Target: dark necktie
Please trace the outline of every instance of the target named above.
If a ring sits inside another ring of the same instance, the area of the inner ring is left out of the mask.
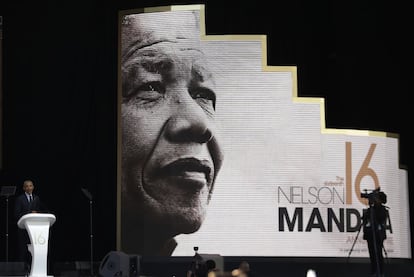
[[[33,199],[32,200],[32,195],[30,195],[29,198],[29,203],[31,203]]]

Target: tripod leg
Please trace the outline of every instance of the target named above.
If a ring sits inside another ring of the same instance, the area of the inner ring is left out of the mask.
[[[348,254],[347,261],[348,261],[350,256],[352,252],[354,247],[359,235],[363,224],[361,222],[359,228],[359,229],[353,243],[351,248]]]

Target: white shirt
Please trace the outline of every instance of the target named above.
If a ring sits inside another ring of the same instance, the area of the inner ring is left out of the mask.
[[[30,204],[30,198],[32,195],[32,200],[33,202],[33,198],[32,194],[25,193],[28,201]]]

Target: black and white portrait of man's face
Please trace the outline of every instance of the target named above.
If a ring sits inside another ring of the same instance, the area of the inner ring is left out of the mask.
[[[122,226],[137,225],[146,230],[147,235],[162,231],[163,235],[172,237],[181,233],[191,233],[197,231],[204,220],[215,178],[221,163],[221,151],[216,137],[215,116],[216,94],[213,74],[207,66],[207,61],[200,44],[200,37],[198,17],[192,12],[188,11],[169,21],[171,24],[160,28],[160,15],[154,16],[150,14],[127,15],[123,18],[121,36],[121,71],[122,93],[121,99],[122,169]]]

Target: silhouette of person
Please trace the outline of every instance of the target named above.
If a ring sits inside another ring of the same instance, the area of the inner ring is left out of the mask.
[[[386,194],[378,189],[370,193],[368,198],[369,202],[369,208],[363,210],[363,239],[367,241],[369,253],[371,270],[371,274],[374,276],[383,276],[384,271],[383,243],[386,238],[386,221],[388,216],[388,212],[386,208],[383,204],[387,203],[386,202]]]

